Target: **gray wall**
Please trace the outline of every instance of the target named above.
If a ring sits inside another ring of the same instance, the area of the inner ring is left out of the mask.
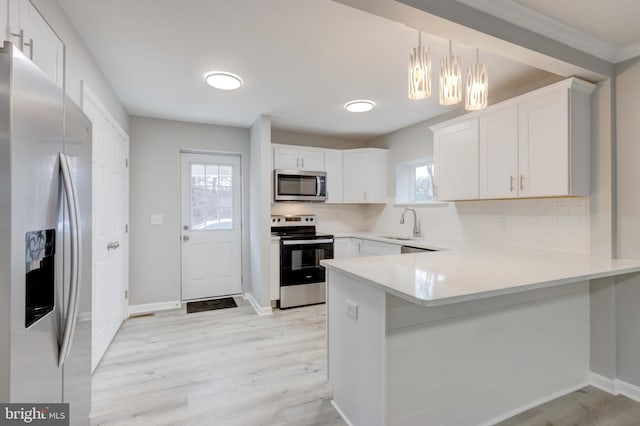
[[[251,174],[250,187],[250,277],[249,291],[260,308],[270,309],[270,214],[272,155],[271,146],[271,121],[269,116],[261,115],[250,129]]]
[[[65,91],[77,104],[81,106],[81,81],[85,81],[99,98],[114,118],[127,133],[129,133],[129,113],[122,104],[75,28],[71,21],[57,1],[47,0],[30,0],[57,34],[65,45]]]
[[[640,175],[640,121],[637,116],[640,109],[640,58],[636,58],[617,65],[616,90],[616,124],[617,138],[616,142],[617,160],[616,190],[617,208],[617,256],[625,258],[640,259]],[[616,292],[616,328],[617,350],[617,378],[640,387],[640,303],[640,274],[619,277]]]
[[[130,224],[130,305],[136,305],[176,301],[180,300],[181,278],[180,205],[180,150],[238,153],[242,155],[244,224],[248,223],[247,211],[249,204],[249,129],[189,123],[133,116],[131,120],[130,151]],[[243,276],[248,277],[248,233],[246,225],[243,231]],[[163,225],[150,225],[151,214],[163,214]],[[248,284],[243,281],[243,289]]]

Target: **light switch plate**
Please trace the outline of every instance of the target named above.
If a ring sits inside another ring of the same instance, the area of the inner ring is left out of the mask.
[[[161,214],[152,214],[151,217],[151,224],[154,225],[162,225],[163,223],[163,215]]]
[[[357,304],[346,299],[345,298],[346,306],[346,313],[348,317],[352,318],[357,320],[358,316],[358,306]]]

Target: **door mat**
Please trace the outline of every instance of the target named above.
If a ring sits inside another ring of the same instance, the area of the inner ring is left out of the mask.
[[[233,297],[227,297],[225,298],[202,301],[190,302],[187,303],[187,314],[207,311],[214,310],[238,307]]]

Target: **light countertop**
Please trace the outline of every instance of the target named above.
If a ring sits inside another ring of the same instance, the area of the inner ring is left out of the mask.
[[[636,261],[557,253],[480,244],[448,241],[430,241],[426,239],[411,241],[388,240],[376,236],[384,234],[354,233],[342,235],[440,250],[422,253],[323,260],[322,265],[332,270],[336,270],[361,279],[367,283],[411,302],[426,306],[436,306],[503,295],[570,283],[640,271],[640,261]]]

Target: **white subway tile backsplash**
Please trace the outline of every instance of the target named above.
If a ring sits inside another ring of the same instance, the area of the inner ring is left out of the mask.
[[[566,253],[590,254],[590,223],[588,198],[547,198],[549,199],[487,200],[452,203],[444,205],[416,207],[423,235],[427,237],[485,243]],[[325,232],[371,231],[409,236],[411,232],[411,223],[399,224],[403,207],[394,207],[392,198],[387,205],[333,205],[302,203],[280,203],[272,205],[272,214],[288,214],[311,213],[318,215],[318,230]]]

